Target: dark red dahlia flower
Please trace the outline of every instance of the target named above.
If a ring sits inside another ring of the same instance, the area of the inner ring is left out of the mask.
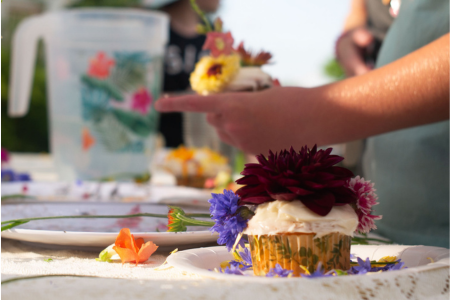
[[[332,148],[317,151],[316,144],[311,150],[304,146],[298,154],[291,146],[290,151],[284,150],[279,153],[270,152],[267,160],[263,154],[256,156],[260,164],[246,164],[241,174],[245,176],[235,182],[241,185],[246,185],[235,192],[241,197],[239,205],[248,204],[256,205],[271,201],[278,200],[290,201],[299,200],[312,211],[322,216],[326,215],[331,211],[332,207],[356,202],[356,194],[347,187],[346,183],[354,174],[349,170],[335,165],[344,159],[336,155],[330,155]]]

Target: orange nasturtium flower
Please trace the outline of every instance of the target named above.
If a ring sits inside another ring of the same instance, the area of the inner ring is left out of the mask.
[[[114,249],[121,259],[122,263],[129,262],[138,264],[144,262],[156,251],[158,247],[154,243],[150,241],[145,244],[142,238],[135,239],[128,228],[123,228],[120,232],[116,239]]]

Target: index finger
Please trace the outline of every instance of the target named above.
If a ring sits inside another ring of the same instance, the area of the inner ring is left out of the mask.
[[[207,96],[195,95],[185,95],[187,96],[172,97],[159,99],[155,104],[155,109],[160,112],[177,112],[181,111],[192,112],[216,112],[218,109],[219,99],[218,95]]]

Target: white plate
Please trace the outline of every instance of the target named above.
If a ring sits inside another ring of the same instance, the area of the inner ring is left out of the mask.
[[[121,228],[129,228],[136,238],[141,236],[145,241],[152,240],[157,246],[168,247],[180,247],[186,245],[214,243],[218,236],[213,234],[204,227],[188,227],[188,232],[166,232],[167,218],[160,218],[140,217],[142,218],[118,219],[62,219],[33,221],[1,233],[2,238],[6,238],[29,242],[51,245],[97,248],[105,247],[113,243]],[[69,202],[63,203],[41,203],[4,204],[1,211],[2,221],[14,219],[46,216],[69,215],[117,215],[130,214],[142,212],[161,214],[167,214],[168,210],[167,206],[147,203],[99,203],[87,202],[79,203]],[[208,208],[192,207],[183,207],[187,213],[209,213]]]
[[[386,272],[378,274],[373,273],[368,276],[343,276],[333,278],[340,280],[347,278],[366,277],[375,278],[376,275],[387,276],[392,276],[388,274],[401,274],[415,272],[422,272],[444,268],[449,269],[449,249],[436,247],[422,246],[380,245],[371,245],[367,246],[359,245],[351,246],[351,253],[364,259],[368,257],[372,260],[377,260],[385,256],[395,256],[403,261],[408,268],[398,271]],[[233,259],[232,254],[228,252],[224,246],[218,246],[216,247],[200,248],[180,251],[169,256],[167,262],[172,266],[184,271],[197,274],[205,277],[222,278],[242,280],[246,280],[269,281],[274,279],[254,276],[252,272],[246,273],[253,276],[240,276],[220,273],[209,271],[220,267],[221,262]],[[305,278],[283,278],[283,280],[310,280]],[[431,263],[431,258],[435,263]],[[442,280],[448,280],[447,277]]]
[[[86,181],[82,182],[2,182],[1,195],[3,196],[19,194],[25,194],[36,198],[33,200],[54,201],[83,201],[106,202],[116,201],[119,202],[151,202],[149,203],[175,202],[188,203],[200,205],[209,206],[208,199],[211,199],[211,191],[203,189],[199,189],[179,186],[160,186],[145,184],[139,184],[127,182],[91,182]],[[17,202],[17,199],[12,200]]]

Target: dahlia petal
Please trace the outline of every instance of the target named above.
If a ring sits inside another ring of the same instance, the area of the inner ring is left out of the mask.
[[[344,178],[350,179],[350,178],[354,176],[353,172],[345,168],[341,167],[333,166],[335,167],[330,167],[331,174],[332,173],[336,175],[341,176]]]
[[[314,193],[315,192],[311,191],[298,187],[291,186],[290,188],[288,185],[287,189],[289,189],[289,190],[297,195],[303,196],[310,195]]]
[[[314,201],[308,201],[301,199],[302,203],[309,209],[315,213],[321,216],[325,216],[331,211],[332,207],[333,206],[326,207],[328,206],[323,206],[319,205]]]
[[[327,187],[327,184],[322,184],[310,181],[304,181],[303,184],[313,189],[322,189]]]
[[[271,201],[273,201],[275,200],[268,196],[251,196],[253,197],[248,197],[244,199],[241,198],[240,202],[239,203],[240,205],[245,204],[260,204]]]
[[[296,186],[300,185],[300,181],[295,179],[289,178],[279,178],[278,180],[277,178],[277,183],[283,186]]]
[[[246,185],[246,186],[239,188],[236,192],[236,194],[240,195],[251,194],[257,194],[265,191],[266,189],[264,185]]]
[[[236,183],[240,185],[254,185],[259,184],[259,181],[257,177],[255,176],[245,176],[241,178],[237,180],[236,179]]]
[[[294,200],[298,198],[298,195],[297,195],[293,193],[269,193],[270,196],[274,199],[279,200],[290,201]]]

